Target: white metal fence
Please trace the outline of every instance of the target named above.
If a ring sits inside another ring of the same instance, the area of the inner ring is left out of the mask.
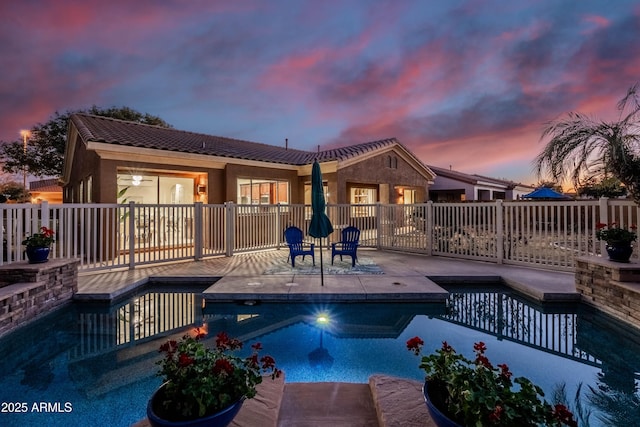
[[[51,258],[78,258],[84,270],[120,268],[134,268],[138,265],[224,255],[231,256],[235,253],[279,248],[284,245],[283,230],[292,224],[307,232],[311,216],[311,208],[307,205],[239,205],[231,203],[217,205],[197,203],[191,205],[91,204],[69,204],[51,205],[44,203],[40,205],[22,204],[0,205],[1,237],[3,241],[1,264],[23,261],[25,257],[22,240],[45,226],[54,229],[56,241],[52,248]],[[325,246],[340,240],[341,230],[351,225],[361,229],[360,246],[503,263],[530,265],[556,269],[572,269],[576,256],[602,253],[604,244],[595,240],[596,224],[600,222],[630,226],[638,222],[639,208],[629,200],[601,200],[551,202],[535,201],[506,201],[463,203],[431,203],[404,205],[329,205],[326,210],[336,231],[322,242]],[[638,259],[638,250],[633,256]]]

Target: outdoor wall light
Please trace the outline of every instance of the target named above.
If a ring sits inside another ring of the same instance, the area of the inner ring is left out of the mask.
[[[139,186],[142,180],[142,176],[137,175],[133,175],[135,176],[132,176],[132,184],[135,186]]]

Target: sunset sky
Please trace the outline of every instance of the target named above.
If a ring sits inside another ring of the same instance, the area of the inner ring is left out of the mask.
[[[396,137],[427,164],[532,184],[536,182],[531,162],[543,147],[540,137],[544,124],[567,111],[581,111],[610,121],[617,117],[616,104],[640,78],[640,7],[637,0],[474,0],[466,1],[414,0],[370,1],[331,0],[181,1],[8,0],[0,3],[0,141],[20,140],[20,130],[48,120],[53,113],[90,107],[124,106],[159,116],[178,129],[284,146],[285,137],[293,148],[313,150]]]

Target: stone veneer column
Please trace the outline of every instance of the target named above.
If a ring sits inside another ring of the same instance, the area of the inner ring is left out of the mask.
[[[610,261],[599,257],[580,257],[576,259],[575,278],[576,290],[582,294],[582,301],[624,322],[640,328],[640,263],[622,263]]]
[[[51,311],[70,300],[77,291],[78,284],[77,279],[79,260],[73,259],[52,259],[45,263],[39,264],[30,264],[26,262],[21,262],[0,266],[0,336],[31,320],[39,317]]]

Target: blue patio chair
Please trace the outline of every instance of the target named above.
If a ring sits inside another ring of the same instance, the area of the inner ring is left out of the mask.
[[[303,258],[303,262],[306,255],[310,255],[312,258],[313,264],[315,267],[314,248],[315,244],[310,244],[310,248],[308,249],[305,248],[303,242],[303,234],[302,230],[294,226],[292,226],[285,229],[284,234],[285,240],[289,248],[289,258],[291,259],[292,267],[296,268],[295,267],[295,257],[301,255]]]
[[[332,265],[334,262],[334,257],[339,254],[341,262],[344,254],[352,257],[352,267],[354,267],[357,259],[357,248],[359,244],[360,229],[350,226],[342,230],[341,241],[337,243],[332,243]]]

